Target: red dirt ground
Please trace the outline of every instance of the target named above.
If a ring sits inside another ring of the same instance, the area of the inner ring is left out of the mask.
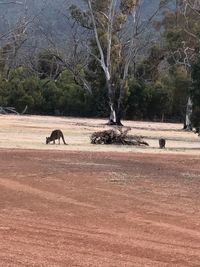
[[[159,266],[194,267],[200,266],[200,196],[199,192],[200,184],[200,157],[164,154],[109,153],[14,150],[8,150],[0,149],[0,266],[28,266],[49,267],[54,266],[73,267],[86,266],[95,267],[99,266],[126,267],[148,266],[155,267]]]

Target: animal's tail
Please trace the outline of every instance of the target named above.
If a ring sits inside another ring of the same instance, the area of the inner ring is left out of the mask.
[[[65,141],[63,133],[62,132],[62,136],[61,136],[64,144],[67,145],[67,143]]]

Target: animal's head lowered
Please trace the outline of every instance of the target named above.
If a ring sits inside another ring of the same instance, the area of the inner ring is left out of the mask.
[[[49,144],[50,142],[50,137],[46,137],[46,144]]]

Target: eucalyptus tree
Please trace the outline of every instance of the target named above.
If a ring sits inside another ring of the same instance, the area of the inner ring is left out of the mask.
[[[110,116],[109,123],[112,124],[122,125],[121,121],[124,109],[124,104],[128,91],[128,87],[127,83],[131,61],[137,52],[136,41],[140,31],[137,18],[137,12],[141,2],[137,0],[104,0],[100,1],[96,0],[84,0],[87,8],[85,12],[73,5],[70,9],[72,16],[80,25],[91,32],[90,45],[87,45],[87,51],[95,60],[97,64],[101,67],[105,78],[108,95],[108,102],[110,109]]]
[[[22,1],[0,1],[0,5],[4,7],[5,11],[15,7],[16,5],[21,15],[15,23],[11,23],[9,18],[4,17],[4,20],[7,21],[6,25],[7,25],[6,29],[0,35],[0,50],[1,70],[1,74],[8,82],[10,75],[10,71],[15,68],[22,63],[22,54],[20,53],[21,49],[27,40],[28,38],[27,32],[30,25],[32,21],[32,18],[28,17],[28,11],[27,0]]]
[[[171,9],[166,9],[164,13],[164,18],[161,25],[164,29],[164,35],[166,43],[166,47],[168,59],[169,62],[173,68],[183,68],[187,74],[186,82],[187,82],[187,92],[185,102],[185,111],[184,128],[188,130],[192,129],[191,117],[192,113],[192,101],[190,93],[190,89],[192,80],[191,75],[191,67],[196,55],[196,49],[199,43],[200,21],[200,2],[196,0],[165,0],[165,3],[171,4]],[[191,83],[188,83],[189,79]]]

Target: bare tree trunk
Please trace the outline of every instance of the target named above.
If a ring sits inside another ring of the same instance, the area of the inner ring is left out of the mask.
[[[127,70],[124,76],[122,82],[121,80],[120,91],[119,97],[117,101],[116,112],[116,125],[120,126],[124,126],[123,125],[121,121],[124,115],[125,108],[125,104],[127,93],[127,87],[128,71],[129,64],[128,63],[125,67],[127,68]]]
[[[120,126],[124,126],[123,125],[121,121],[121,120],[123,116],[123,112],[124,108],[123,110],[123,105],[120,101],[120,103],[118,103],[118,106],[116,114],[116,125]]]
[[[116,116],[115,99],[115,91],[110,79],[109,80],[107,79],[108,96],[109,100],[110,111],[110,115],[108,124],[111,125],[116,125]]]
[[[116,123],[116,112],[114,108],[114,104],[113,103],[111,104],[110,102],[110,112],[109,123],[107,124],[111,125],[115,125]]]
[[[161,121],[164,122],[165,116],[165,115],[166,114],[162,113]]]
[[[110,81],[112,80],[107,80],[107,84],[109,100],[110,111],[110,115],[108,124],[110,125],[114,125],[123,126],[121,122],[121,120],[123,116],[124,107],[125,91],[125,81],[123,81],[120,90],[120,95],[117,102],[116,98],[115,91],[115,85]]]
[[[122,117],[123,117],[126,95],[127,90],[126,90],[128,74],[128,68],[129,64],[126,65],[127,69],[124,73],[124,76],[122,81],[121,82],[120,89],[120,93],[117,104],[116,119],[116,125],[120,126],[124,126],[123,125],[121,121]]]
[[[100,64],[104,72],[108,91],[108,95],[110,108],[110,116],[108,124],[112,125],[117,123],[116,122],[115,101],[115,95],[114,90],[111,79],[111,57],[112,37],[112,29],[113,25],[114,13],[116,1],[112,0],[109,6],[108,28],[107,33],[108,33],[107,38],[108,38],[107,51],[107,56],[105,57],[103,48],[100,42],[99,35],[97,28],[96,22],[92,6],[92,2],[91,0],[87,0],[88,5],[91,15],[91,19],[92,21],[94,34],[97,46],[100,55],[100,59],[95,56],[96,59]]]
[[[189,96],[187,103],[186,111],[186,115],[184,129],[186,129],[188,131],[192,131],[192,124],[191,120],[192,110],[192,101],[190,97]]]

